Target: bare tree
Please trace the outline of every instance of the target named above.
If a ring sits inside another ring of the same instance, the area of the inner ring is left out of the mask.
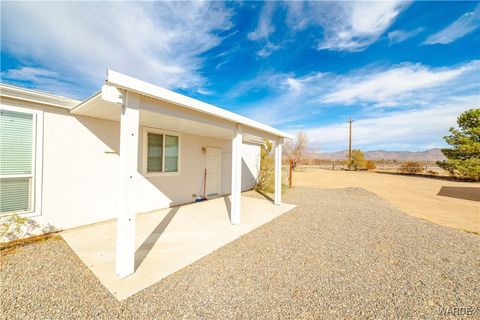
[[[294,141],[286,141],[284,148],[284,153],[287,159],[293,161],[295,165],[300,164],[304,158],[307,152],[307,148],[308,140],[306,134],[303,132],[298,132]]]

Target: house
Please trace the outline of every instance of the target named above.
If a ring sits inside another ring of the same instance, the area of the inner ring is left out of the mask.
[[[117,245],[116,274],[123,277],[133,272],[135,224],[136,213],[192,202],[200,195],[210,197],[231,194],[230,222],[237,225],[241,220],[240,203],[240,192],[254,187],[259,170],[260,146],[267,138],[275,143],[275,204],[281,204],[281,166],[282,144],[289,134],[239,115],[137,79],[109,70],[105,82],[100,91],[83,101],[58,96],[8,85],[1,84],[1,104],[0,131],[1,217],[18,214],[29,217],[43,225],[50,224],[61,230],[117,218]]]

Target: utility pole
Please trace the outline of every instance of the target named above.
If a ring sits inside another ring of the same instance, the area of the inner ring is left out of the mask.
[[[348,166],[349,170],[351,169],[352,153],[352,125],[353,121],[350,116],[348,121],[349,125],[349,144],[348,157],[349,163],[348,161]]]

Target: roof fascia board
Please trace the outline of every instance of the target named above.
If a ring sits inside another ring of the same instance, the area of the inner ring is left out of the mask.
[[[15,86],[3,84],[0,84],[0,96],[2,97],[34,103],[54,107],[66,109],[70,110],[81,101],[78,100],[64,97],[36,91]]]

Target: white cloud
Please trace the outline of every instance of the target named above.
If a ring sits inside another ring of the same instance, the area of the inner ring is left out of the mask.
[[[257,26],[255,30],[247,34],[248,39],[256,41],[257,40],[263,40],[268,39],[268,37],[276,30],[272,23],[272,19],[274,10],[274,2],[267,2],[263,7],[260,13],[258,22]]]
[[[442,145],[442,139],[449,127],[454,125],[455,117],[466,109],[480,105],[480,61],[470,61],[458,66],[434,68],[418,64],[405,63],[387,68],[371,67],[359,69],[344,75],[317,72],[301,77],[296,77],[292,74],[281,74],[267,73],[261,74],[255,79],[239,85],[239,95],[252,91],[270,90],[269,98],[262,102],[249,106],[246,115],[258,120],[290,130],[300,124],[305,126],[301,129],[308,132],[312,147],[316,147],[326,151],[345,149],[346,123],[340,114],[351,114],[355,119],[355,146],[367,149],[420,149]],[[334,123],[321,126],[312,124],[312,120],[322,122],[333,119]]]
[[[213,57],[213,60],[215,60],[219,61],[216,66],[215,69],[219,69],[224,65],[230,62],[231,56],[235,54],[241,47],[240,44],[238,44],[227,50],[221,52]],[[239,31],[235,31],[224,37],[224,40],[236,34]]]
[[[264,46],[263,48],[256,52],[257,55],[263,58],[265,58],[269,56],[275,51],[279,50],[282,47],[279,45],[275,45],[268,41],[267,41]]]
[[[47,70],[39,68],[25,67],[20,68],[2,72],[2,77],[9,79],[16,79],[22,81],[28,81],[37,82],[43,78],[50,79],[58,77],[57,73]]]
[[[416,29],[408,31],[404,30],[396,30],[388,33],[387,36],[389,40],[390,44],[394,44],[402,42],[413,37],[417,35],[425,29],[422,28],[416,28]]]
[[[67,2],[41,3],[30,2],[2,3],[1,40],[2,50],[16,57],[25,66],[31,66],[57,74],[59,79],[66,79],[77,85],[82,84],[85,91],[91,92],[102,84],[106,68],[111,68],[169,88],[189,88],[202,86],[204,80],[199,71],[203,62],[201,54],[218,45],[223,40],[217,33],[231,27],[230,18],[232,13],[220,3],[196,2],[189,3],[183,2],[85,2],[81,3]],[[14,76],[16,72],[22,72],[21,67],[18,71],[10,70],[10,76]],[[39,80],[40,74],[34,82]]]
[[[37,89],[48,92],[53,92],[65,96],[81,96],[84,90],[70,82],[66,79],[62,79],[59,74],[46,69],[29,67],[20,67],[1,72],[1,79],[12,84],[29,87],[33,89]]]
[[[435,44],[447,44],[453,42],[458,39],[472,32],[480,27],[480,5],[478,5],[474,11],[465,13],[457,20],[448,26],[444,29],[428,37],[424,43],[428,45]]]
[[[353,124],[353,147],[365,150],[383,149],[388,150],[422,150],[444,146],[443,136],[447,135],[449,128],[456,125],[456,117],[462,112],[480,103],[479,95],[453,99],[450,103],[440,104],[430,108],[395,112],[384,115],[374,116],[358,119]],[[346,120],[321,127],[301,129],[307,134],[311,148],[324,152],[344,150],[348,148],[348,126]]]
[[[272,0],[264,4],[260,13],[256,29],[246,35],[249,40],[260,42],[263,47],[255,53],[260,57],[265,58],[271,55],[275,51],[280,49],[282,47],[280,45],[272,43],[269,38],[275,31],[275,27],[272,20],[275,9],[275,4]]]
[[[289,87],[292,92],[296,95],[296,94],[300,94],[303,89],[304,85],[303,85],[302,81],[299,80],[294,78],[287,78],[286,81],[286,83]]]
[[[399,1],[382,1],[374,2],[368,1],[310,2],[291,1],[285,3],[286,9],[286,23],[293,34],[309,26],[321,27],[323,32],[323,38],[317,41],[317,49],[322,50],[345,51],[361,51],[379,39],[395,20],[398,15],[409,5],[408,1]],[[257,56],[267,57],[273,52],[281,48],[280,44],[273,44],[270,38],[275,31],[275,27],[272,21],[275,10],[275,2],[267,2],[262,9],[259,18],[256,29],[246,35],[250,40],[262,42],[264,47],[257,52]]]
[[[383,1],[379,2],[359,1],[351,2],[318,2],[304,3],[294,2],[288,3],[287,23],[295,30],[302,29],[311,25],[317,25],[322,27],[323,31],[323,39],[318,42],[318,49],[323,50],[346,51],[359,51],[363,50],[378,39],[390,26],[401,12],[408,6],[409,2],[405,1]]]
[[[386,70],[366,73],[364,69],[359,75],[355,74],[344,77],[340,77],[337,84],[332,91],[323,97],[323,103],[336,103],[350,105],[355,103],[370,102],[389,105],[396,105],[398,100],[404,100],[410,94],[423,90],[437,87],[462,75],[467,74],[472,80],[477,79],[480,65],[480,61],[475,61],[457,67],[449,68],[439,68],[435,69],[426,67],[420,64],[413,64],[405,63]]]

